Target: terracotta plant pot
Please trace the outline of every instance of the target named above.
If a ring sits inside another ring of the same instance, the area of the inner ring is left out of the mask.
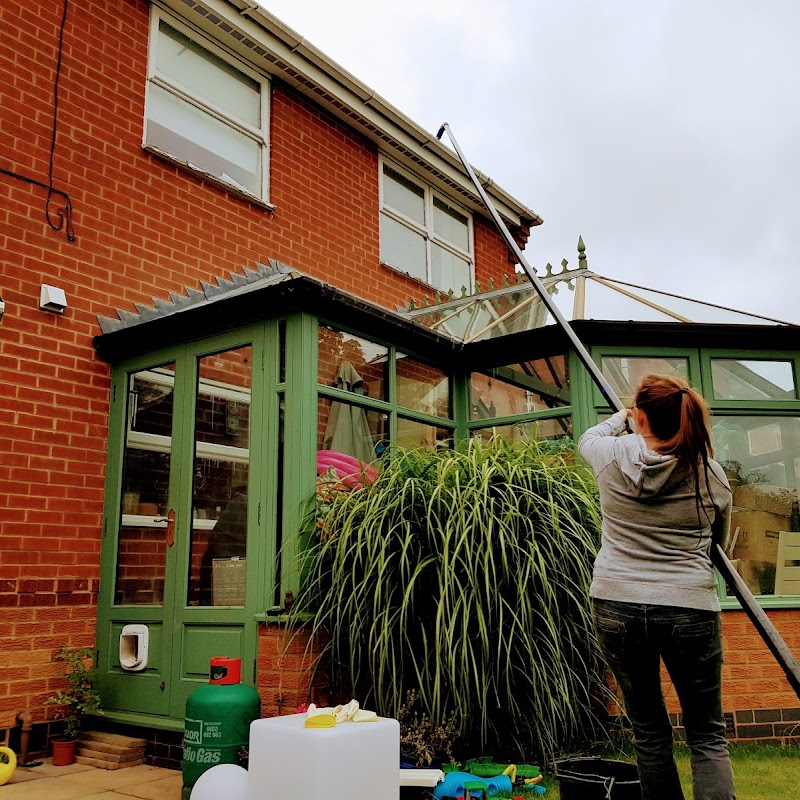
[[[52,748],[52,764],[55,766],[67,766],[75,762],[75,754],[76,740],[58,739],[51,740]]]

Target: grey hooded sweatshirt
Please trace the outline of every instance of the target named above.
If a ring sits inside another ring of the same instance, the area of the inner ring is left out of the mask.
[[[656,453],[648,449],[643,438],[637,434],[624,435],[624,421],[616,415],[584,432],[579,442],[580,453],[592,468],[598,480],[603,515],[601,548],[595,562],[590,595],[595,598],[640,604],[664,605],[718,611],[720,607],[710,552],[712,541],[724,545],[728,537],[732,501],[730,488],[723,470],[716,461],[709,460],[708,486],[701,467],[700,473],[701,499],[705,507],[698,514],[693,477],[689,469],[681,467],[675,457]]]

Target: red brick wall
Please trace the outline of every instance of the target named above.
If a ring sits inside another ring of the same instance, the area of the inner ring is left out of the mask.
[[[747,617],[743,612],[726,612],[722,614],[724,650],[723,683],[723,706],[726,711],[738,712],[755,709],[775,709],[800,708],[800,700],[790,688],[786,677]],[[769,617],[792,652],[796,655],[800,654],[800,609],[767,611]],[[794,734],[800,735],[800,729]]]
[[[784,674],[743,611],[726,611],[722,613],[724,659],[722,676],[723,694],[723,711],[730,715],[729,724],[733,725],[728,738],[745,740],[800,738],[800,701],[790,686]],[[794,610],[769,610],[768,615],[791,651],[796,654],[800,652],[800,609]],[[662,683],[668,710],[673,716],[680,732],[680,706],[676,692],[666,671],[662,668]],[[611,713],[615,715],[621,711],[618,707],[611,707]]]
[[[84,645],[93,641],[94,594],[78,590],[66,606],[65,594],[49,587],[80,580],[97,590],[108,412],[109,368],[95,358],[90,339],[99,332],[95,317],[176,290],[271,257],[393,309],[423,291],[419,284],[379,265],[377,147],[278,81],[273,82],[271,129],[271,213],[141,150],[149,13],[146,0],[91,0],[70,4],[64,36],[53,185],[72,196],[76,242],[49,228],[44,215],[46,191],[0,173],[0,288],[7,310],[0,326],[0,572],[0,602],[10,607],[1,622],[0,667],[13,666],[12,678],[0,684],[0,711],[31,708],[38,718],[53,711],[40,705],[59,668],[50,661],[55,647],[40,644],[58,623],[59,644]],[[58,36],[62,4],[1,4],[0,12],[0,167],[47,182]],[[507,271],[505,248],[485,225],[475,224],[480,276]],[[38,310],[40,283],[63,287],[70,305],[62,317]],[[502,266],[487,266],[493,247],[501,254]],[[32,580],[45,581],[47,588],[29,592]]]
[[[260,626],[257,662],[258,675],[256,687],[262,698],[262,716],[266,717],[294,713],[301,704],[311,702],[324,707],[330,702],[347,702],[350,698],[330,699],[324,675],[320,672],[315,674],[316,658],[313,651],[319,652],[322,643],[318,640],[315,647],[308,648],[310,637],[307,631],[288,632],[283,624],[267,623]]]

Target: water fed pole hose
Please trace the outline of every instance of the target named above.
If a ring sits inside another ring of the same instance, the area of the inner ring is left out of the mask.
[[[448,124],[444,122],[436,135],[439,140],[446,131],[450,141],[484,205],[492,218],[498,230],[517,259],[545,306],[569,339],[578,357],[600,390],[609,405],[616,411],[622,410],[623,405],[566,319],[562,314],[526,259],[486,193],[456,140]],[[711,550],[711,560],[740,603],[774,657],[783,670],[791,687],[800,699],[800,665],[720,546],[716,543]]]

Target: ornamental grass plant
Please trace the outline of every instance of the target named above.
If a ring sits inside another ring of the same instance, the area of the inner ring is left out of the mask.
[[[381,714],[396,717],[410,690],[415,692],[422,712],[435,723],[453,722],[468,755],[491,754],[505,758],[546,760],[596,738],[606,709],[603,671],[592,629],[588,593],[592,564],[599,544],[601,520],[595,479],[567,441],[536,441],[520,444],[497,439],[482,444],[474,439],[460,451],[393,450],[383,461],[377,481],[359,490],[328,492],[309,523],[316,542],[306,553],[305,582],[290,613],[290,623],[304,622],[327,643],[322,655],[334,693],[353,697]]]

